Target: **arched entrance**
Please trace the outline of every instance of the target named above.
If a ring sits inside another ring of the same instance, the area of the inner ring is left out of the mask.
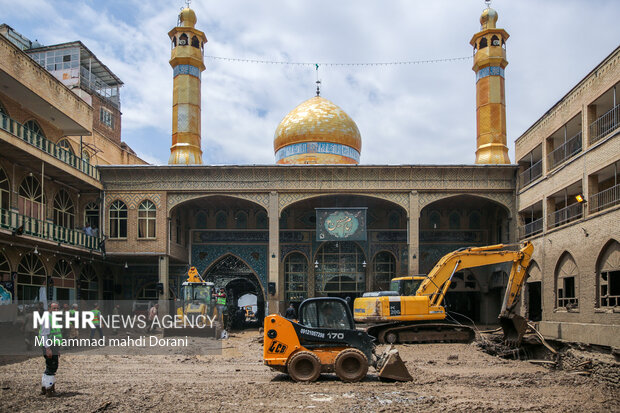
[[[357,297],[362,295],[365,290],[366,268],[367,264],[363,250],[354,242],[338,241],[340,242],[324,242],[317,252],[315,262],[315,290],[316,296],[325,296],[346,298],[348,297],[352,300]]]
[[[245,296],[252,295],[256,296],[256,305],[254,310],[259,323],[265,318],[265,297],[264,292],[258,277],[254,271],[241,259],[231,254],[227,254],[216,260],[205,272],[203,278],[208,282],[213,282],[217,290],[224,288],[227,295],[227,304],[229,315],[233,320],[239,308],[239,299],[244,297],[242,304],[249,298]],[[242,315],[239,311],[239,317]]]

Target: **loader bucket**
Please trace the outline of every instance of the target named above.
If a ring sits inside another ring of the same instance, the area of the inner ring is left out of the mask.
[[[500,317],[500,324],[502,328],[504,335],[504,340],[505,344],[511,346],[515,347],[520,345],[523,337],[528,327],[527,320],[519,315],[513,314],[508,315]]]
[[[398,350],[391,346],[383,355],[382,354],[379,358],[376,365],[376,370],[380,379],[394,381],[412,381],[413,379],[406,367],[404,362],[400,357]]]

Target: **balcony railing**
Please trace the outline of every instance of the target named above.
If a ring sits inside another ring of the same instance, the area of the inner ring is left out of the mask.
[[[590,130],[590,136],[589,143],[592,144],[604,137],[617,128],[620,124],[620,104],[614,107],[596,120],[589,126]]]
[[[85,248],[96,251],[100,251],[100,238],[85,234],[83,230],[78,230],[64,227],[42,220],[20,214],[14,211],[0,209],[0,227],[14,231],[23,230],[23,234],[32,236],[51,241]]]
[[[31,130],[4,114],[0,112],[0,128],[37,148],[58,159],[68,165],[90,176],[95,179],[99,180],[99,173],[98,169],[85,160],[62,148],[41,135]]]
[[[590,213],[594,213],[614,206],[620,204],[620,184],[616,185],[591,196],[590,195],[589,204],[589,209]]]
[[[543,228],[543,218],[540,218],[519,227],[519,234],[520,238],[525,238],[536,234],[542,232]]]
[[[580,132],[574,136],[547,155],[547,160],[548,170],[552,169],[569,158],[578,153],[582,150],[582,133]]]
[[[548,215],[548,227],[553,228],[575,220],[582,217],[583,213],[583,205],[580,203],[576,203],[556,211]]]
[[[542,175],[542,160],[535,163],[529,168],[520,174],[520,186],[521,188],[525,186]]]

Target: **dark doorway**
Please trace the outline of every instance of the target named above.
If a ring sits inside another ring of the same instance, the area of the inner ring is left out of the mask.
[[[480,321],[480,292],[465,292],[449,291],[446,295],[443,304],[447,312],[453,313],[453,317],[457,319],[460,323],[465,321],[467,323],[471,321],[478,322]]]
[[[542,283],[539,281],[536,282],[528,282],[527,285],[528,313],[527,316],[529,320],[534,321],[542,321],[542,300],[541,289]]]

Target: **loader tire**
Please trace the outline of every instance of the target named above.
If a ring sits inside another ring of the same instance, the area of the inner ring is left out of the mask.
[[[314,353],[307,351],[300,351],[291,356],[287,364],[288,373],[293,380],[297,382],[312,382],[317,380],[321,372],[321,364],[319,358]]]
[[[334,365],[336,375],[344,382],[350,383],[357,382],[365,378],[368,370],[368,361],[364,353],[357,349],[350,348],[341,351],[336,357]]]

